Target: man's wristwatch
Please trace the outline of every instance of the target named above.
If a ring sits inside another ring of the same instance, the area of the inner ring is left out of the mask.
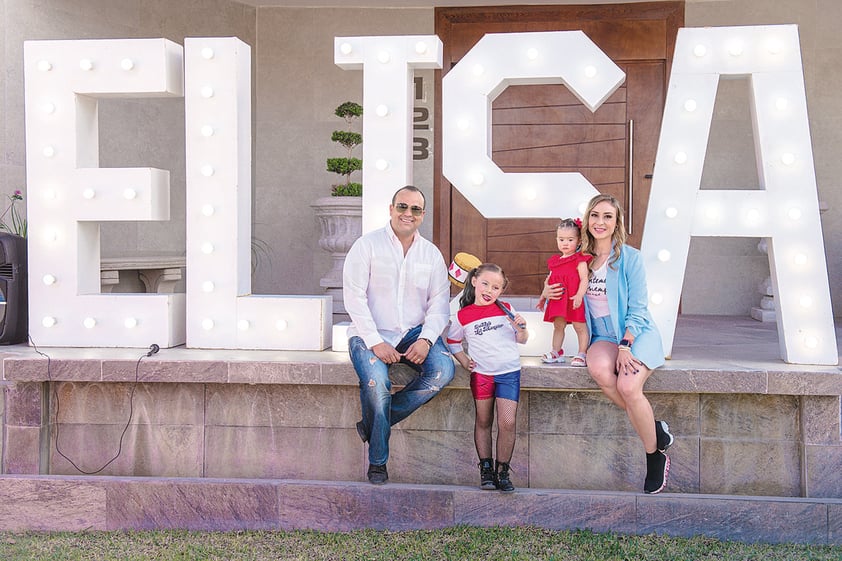
[[[428,344],[429,348],[432,348],[433,344],[434,343],[430,340],[426,338],[420,338],[420,339]]]

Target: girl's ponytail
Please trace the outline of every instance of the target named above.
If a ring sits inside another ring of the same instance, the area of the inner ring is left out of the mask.
[[[465,284],[462,295],[459,300],[459,305],[460,309],[472,304],[475,302],[475,288],[473,285],[472,280],[476,275],[478,268],[473,268],[468,274],[465,280]]]

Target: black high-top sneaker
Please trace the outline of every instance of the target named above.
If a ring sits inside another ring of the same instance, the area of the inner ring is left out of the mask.
[[[490,458],[482,458],[479,463],[481,481],[480,488],[483,490],[495,490],[497,487],[497,480],[496,473],[494,470],[493,460]]]
[[[659,450],[654,451],[656,452],[646,454],[647,464],[647,473],[644,486],[644,492],[648,494],[654,494],[659,493],[666,487],[670,468],[670,457]]]
[[[510,464],[507,462],[500,462],[496,462],[497,476],[497,488],[505,493],[509,493],[514,492],[515,488],[510,479]]]
[[[662,452],[664,452],[674,443],[674,437],[670,432],[669,425],[664,421],[660,420],[656,420],[655,425],[657,441],[657,449]]]

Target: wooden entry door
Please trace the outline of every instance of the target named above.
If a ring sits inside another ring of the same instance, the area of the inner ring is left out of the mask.
[[[486,33],[582,29],[626,74],[626,82],[593,114],[562,85],[511,86],[492,103],[492,158],[502,170],[510,173],[579,171],[601,192],[610,193],[622,201],[631,231],[630,244],[639,247],[649,194],[649,179],[653,169],[671,56],[678,27],[683,23],[683,1],[601,6],[557,6],[547,7],[436,9],[436,32],[444,44],[444,67],[442,77]],[[546,260],[557,251],[554,239],[557,219],[485,219],[441,174],[441,127],[436,125],[435,241],[445,254],[466,251],[502,266],[510,280],[509,294],[538,295],[546,271]],[[437,103],[441,100],[439,77]]]

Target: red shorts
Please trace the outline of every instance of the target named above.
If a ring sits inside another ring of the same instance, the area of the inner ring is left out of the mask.
[[[485,400],[494,397],[508,399],[515,401],[519,401],[521,371],[518,370],[513,372],[493,376],[472,372],[470,376],[470,385],[473,396],[475,400]]]

